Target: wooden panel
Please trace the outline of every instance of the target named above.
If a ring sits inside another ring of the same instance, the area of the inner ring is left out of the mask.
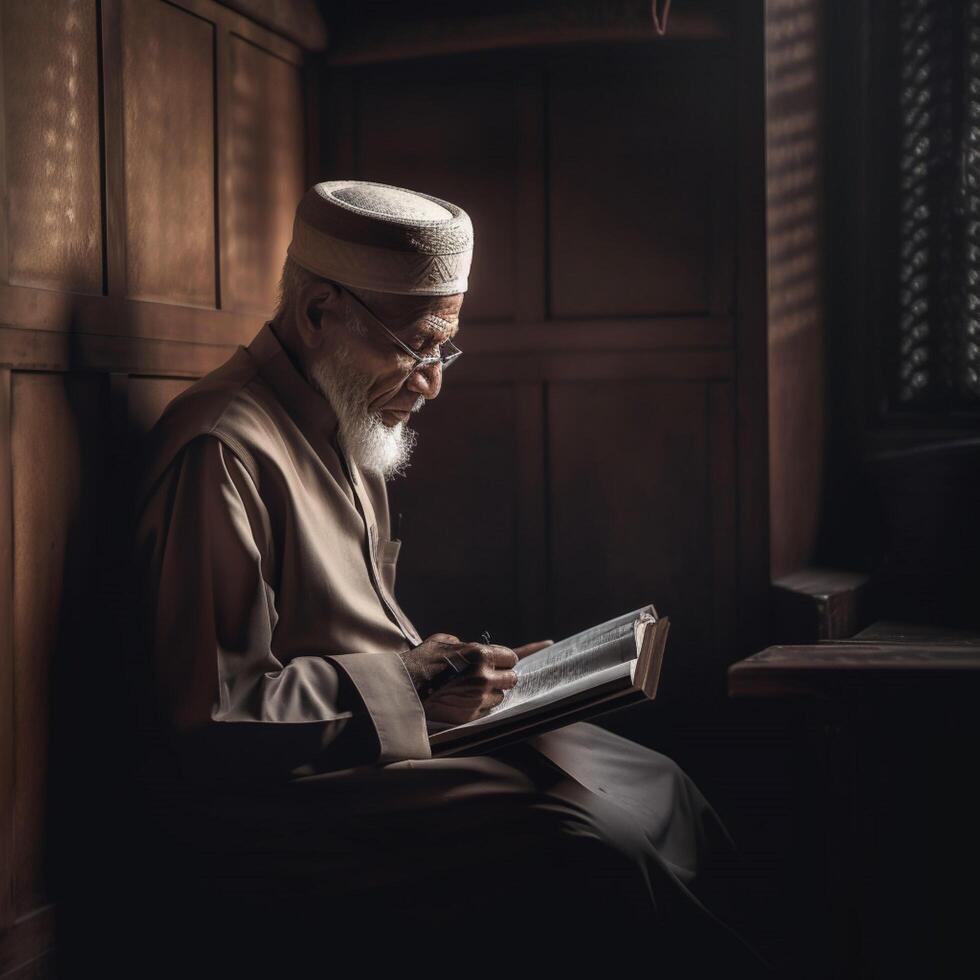
[[[100,293],[103,283],[101,193],[99,142],[100,122],[96,4],[93,0],[5,0],[2,8],[5,115],[9,278],[12,282]]]
[[[410,73],[383,76],[362,82],[358,95],[358,177],[408,187],[451,201],[466,210],[474,224],[474,261],[462,316],[467,319],[511,318],[515,310],[515,213],[518,157],[517,96],[512,76],[500,72],[493,77],[454,74],[450,85],[444,73],[419,78],[417,68]]]
[[[497,354],[488,352],[477,357],[459,359],[459,367],[453,368],[453,385],[460,385],[474,380],[491,381],[506,378],[512,381],[649,379],[654,378],[703,380],[731,378],[733,371],[733,358],[728,351],[624,351],[599,352],[592,350],[513,352]]]
[[[704,383],[634,382],[589,384],[560,383],[549,388],[549,460],[551,499],[551,565],[554,582],[557,634],[564,635],[650,602],[673,621],[661,688],[665,699],[702,692],[713,660],[714,589],[733,589],[732,581],[717,580],[712,527],[713,498],[734,494],[732,473],[722,485],[710,479],[707,391]],[[709,679],[714,688],[723,684],[721,671]]]
[[[78,724],[85,715],[78,704],[63,700],[71,670],[78,670],[78,659],[90,655],[84,630],[88,585],[93,582],[94,536],[98,521],[94,482],[101,470],[98,433],[101,409],[101,379],[96,377],[14,373],[12,391],[12,446],[14,545],[13,619],[16,721],[15,735],[14,882],[14,911],[23,916],[45,900],[45,848],[50,842],[48,821],[56,815],[48,802],[58,798],[58,783],[69,775],[66,760],[49,766],[49,756],[67,734],[77,746],[87,732],[65,732],[68,717]],[[86,708],[98,716],[99,706],[88,704]],[[85,697],[76,687],[72,696]]]
[[[205,306],[215,305],[213,49],[213,26],[158,0],[123,0],[122,21],[127,294],[134,297]]]
[[[767,216],[768,265],[770,550],[771,572],[774,579],[806,566],[815,559],[824,486],[824,335],[821,257],[823,247],[820,215],[823,211],[821,159],[824,149],[819,116],[824,90],[819,74],[821,4],[814,0],[766,0],[767,73],[766,114]]]
[[[515,432],[517,504],[517,550],[515,579],[520,607],[521,632],[515,642],[531,642],[549,637],[551,627],[548,570],[548,485],[546,467],[547,434],[545,412],[545,386],[540,383],[515,384]]]
[[[515,312],[517,321],[533,322],[546,319],[548,315],[547,276],[547,154],[545,73],[538,68],[514,76],[517,89],[516,121],[518,154],[516,184],[514,236]]]
[[[14,676],[12,620],[13,568],[11,457],[11,371],[0,369],[0,936],[14,920],[12,901],[14,765],[13,753],[14,739],[14,706],[13,680]]]
[[[139,435],[147,432],[157,420],[169,402],[188,387],[193,382],[187,379],[167,378],[134,377],[129,379],[127,387],[128,401],[128,421],[131,433]]]
[[[320,138],[317,162],[326,176],[356,175],[355,161],[356,121],[355,80],[351,72],[330,72],[320,59],[312,71],[313,81],[320,93],[318,100],[319,120],[317,126]]]
[[[716,382],[708,385],[707,393],[708,429],[708,475],[713,578],[712,583],[714,643],[719,662],[730,663],[739,653],[737,642],[737,598],[736,594],[738,570],[737,555],[737,496],[735,489],[737,466],[736,398],[735,385],[730,382]]]
[[[4,90],[4,72],[3,67],[4,61],[3,52],[5,43],[3,28],[3,5],[0,3],[0,148],[5,149],[0,155],[0,281],[7,281],[9,274],[8,232],[9,217],[6,166],[6,161],[5,157],[7,144],[6,125],[6,104]]]
[[[227,31],[234,32],[237,36],[253,43],[282,59],[299,66],[303,64],[303,49],[280,35],[272,32],[265,27],[232,9],[232,4],[225,3],[221,0],[172,0],[175,4],[196,14],[200,17],[224,28],[219,35]],[[282,11],[277,10],[272,16],[277,17],[289,8],[283,6]],[[270,18],[260,18],[261,22],[268,23]]]
[[[517,642],[520,627],[516,620],[517,599],[514,567],[521,559],[516,520],[517,490],[514,388],[504,385],[474,385],[449,389],[425,407],[413,424],[421,436],[407,477],[390,483],[393,529],[400,511],[402,547],[399,558],[396,585],[397,595],[423,636],[441,630],[476,639],[484,628],[499,642]]]
[[[728,98],[704,58],[693,55],[683,61],[649,56],[644,60],[630,59],[629,66],[612,69],[592,63],[585,71],[580,63],[555,69],[550,89],[549,126],[550,256],[552,311],[554,316],[633,315],[705,311],[712,305],[711,290],[715,185],[728,174],[715,164],[722,159],[720,115]]]
[[[310,0],[304,0],[282,3],[276,0],[223,0],[224,6],[239,11],[250,19],[234,18],[238,24],[247,25],[252,21],[268,26],[276,34],[270,36],[291,38],[310,50],[321,50],[327,45],[327,28],[316,4]],[[286,47],[285,42],[281,42],[282,47]]]
[[[767,392],[766,227],[764,60],[764,14],[762,0],[745,0],[735,6],[738,28],[738,71],[735,80],[738,126],[737,141],[732,151],[738,161],[736,202],[738,241],[735,269],[737,301],[737,432],[739,573],[738,578],[738,634],[741,653],[759,650],[766,641],[768,615],[769,557],[768,457]]]
[[[274,307],[279,276],[291,236],[294,210],[304,190],[304,151],[303,96],[299,69],[236,36],[229,37],[226,46],[228,85],[221,102],[225,107],[219,180],[221,197],[222,263],[221,306],[269,315]]]
[[[8,974],[4,974],[3,980],[50,980],[58,976],[55,950],[51,949],[40,957],[33,960]]]
[[[0,933],[0,976],[5,980],[37,980],[56,976],[53,949],[55,937],[55,907],[49,905],[39,909],[19,919],[11,928]]]
[[[92,370],[102,372],[164,373],[169,376],[198,377],[217,367],[234,354],[236,348],[232,346],[145,340],[127,340],[123,338],[94,335],[80,335],[74,338],[46,331],[18,330],[0,326],[0,364],[26,370]]]
[[[127,232],[126,227],[123,72],[122,17],[123,0],[101,0],[100,5],[102,98],[103,102],[103,147],[105,208],[104,223],[105,245],[105,294],[114,299],[125,296],[127,288],[126,249]]]
[[[20,327],[53,332],[73,340],[84,334],[108,336],[122,340],[137,339],[162,339],[183,342],[218,343],[247,343],[263,323],[257,316],[132,300],[124,301],[109,297],[66,295],[52,291],[0,285],[0,308],[5,311],[4,321]]]
[[[548,351],[633,351],[670,348],[720,347],[731,346],[733,339],[733,322],[729,319],[703,317],[661,317],[645,318],[507,323],[467,323],[458,340],[468,353]]]

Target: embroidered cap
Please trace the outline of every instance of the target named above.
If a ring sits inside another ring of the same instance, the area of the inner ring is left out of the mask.
[[[307,191],[297,207],[288,255],[307,270],[345,286],[406,295],[446,295],[466,292],[473,248],[473,231],[469,216],[459,206],[426,194],[381,183],[351,180],[334,180],[319,183]]]

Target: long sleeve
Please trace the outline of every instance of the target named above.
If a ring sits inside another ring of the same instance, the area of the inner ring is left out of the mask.
[[[422,708],[403,663],[396,653],[348,650],[294,651],[279,649],[274,640],[279,613],[269,571],[274,561],[271,517],[251,476],[237,455],[216,437],[204,436],[191,441],[174,461],[143,508],[137,526],[137,556],[145,577],[143,586],[156,699],[165,725],[172,730],[187,762],[220,775],[284,775],[291,772],[320,771],[430,756]]]

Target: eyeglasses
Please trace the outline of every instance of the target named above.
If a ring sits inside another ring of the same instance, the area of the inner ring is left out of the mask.
[[[416,364],[408,373],[439,363],[444,371],[461,356],[462,351],[449,340],[444,341],[438,345],[440,353],[422,356],[405,344],[369,309],[355,296],[347,289],[342,290],[353,304],[387,335],[391,341],[414,360]],[[449,322],[431,312],[424,317],[440,326],[449,326]]]

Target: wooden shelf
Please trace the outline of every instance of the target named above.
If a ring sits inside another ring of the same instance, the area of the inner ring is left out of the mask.
[[[913,692],[938,684],[962,686],[980,682],[980,634],[911,624],[877,623],[852,639],[805,645],[775,645],[732,665],[728,672],[728,695],[735,697],[766,697],[876,695],[902,691]]]

